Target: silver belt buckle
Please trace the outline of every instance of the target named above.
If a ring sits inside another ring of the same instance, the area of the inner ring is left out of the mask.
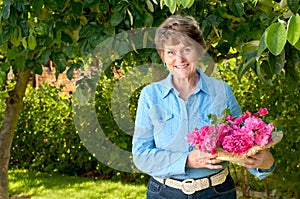
[[[195,181],[194,179],[187,179],[183,181],[182,182],[182,191],[186,194],[192,194],[196,192],[195,187],[194,185]]]

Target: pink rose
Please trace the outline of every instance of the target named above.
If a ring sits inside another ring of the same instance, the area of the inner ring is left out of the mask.
[[[260,116],[263,116],[268,114],[268,109],[266,108],[260,108],[258,112]]]

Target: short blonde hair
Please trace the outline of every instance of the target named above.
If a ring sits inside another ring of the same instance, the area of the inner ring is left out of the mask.
[[[197,22],[194,18],[190,16],[173,15],[168,18],[160,25],[156,31],[155,36],[155,42],[156,48],[160,56],[164,48],[165,44],[177,44],[180,42],[184,42],[184,38],[188,37],[192,39],[202,46],[203,50],[204,49],[206,48],[206,44],[199,26]]]

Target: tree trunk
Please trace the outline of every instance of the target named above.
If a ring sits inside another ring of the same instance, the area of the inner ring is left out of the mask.
[[[24,71],[19,70],[17,76],[17,81],[14,90],[10,91],[9,96],[6,102],[6,108],[2,125],[0,133],[0,199],[9,199],[8,188],[8,168],[10,156],[10,151],[13,139],[14,134],[19,118],[19,116],[23,108],[23,98],[25,95],[25,91],[31,74],[30,70]]]

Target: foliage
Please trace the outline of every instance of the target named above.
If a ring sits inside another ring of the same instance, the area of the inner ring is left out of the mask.
[[[40,1],[30,0],[13,2],[9,0],[0,2],[2,9],[0,17],[1,21],[0,31],[1,79],[4,79],[11,65],[15,72],[19,69],[29,69],[38,74],[42,72],[41,67],[47,63],[49,59],[55,63],[57,75],[68,68],[68,78],[72,77],[74,69],[81,67],[84,59],[100,42],[118,33],[136,28],[147,27],[156,27],[170,14],[194,15],[199,22],[209,47],[210,54],[217,60],[221,60],[226,57],[237,56],[237,52],[245,58],[240,66],[240,77],[252,67],[261,80],[268,81],[273,74],[277,74],[281,70],[285,68],[287,77],[295,81],[299,78],[298,67],[299,59],[300,31],[299,2],[292,0],[283,0],[279,2],[268,0],[245,1],[233,0],[225,2],[218,0],[205,1],[183,0],[172,1],[168,0],[146,0],[141,2],[136,0],[128,2],[126,0],[118,1],[93,0],[89,1],[67,1],[61,2],[49,0]],[[295,54],[293,59],[288,59],[283,55],[291,52]],[[293,75],[293,71],[297,72],[297,75]]]
[[[263,82],[270,83],[274,82],[277,87],[267,86],[261,86],[271,93],[277,91],[287,95],[269,99],[271,94],[262,99],[256,94],[245,92],[249,90],[240,91],[245,99],[255,96],[257,102],[251,101],[243,102],[242,107],[252,107],[258,104],[259,99],[272,104],[275,113],[282,118],[289,120],[295,117],[289,113],[298,114],[298,104],[296,100],[294,105],[290,105],[298,94],[286,88],[292,85],[299,85],[299,5],[299,1],[289,0],[274,1],[270,0],[231,0],[227,1],[219,0],[211,0],[207,1],[201,0],[178,0],[174,1],[168,0],[145,0],[121,1],[91,0],[87,1],[79,0],[74,1],[42,0],[2,0],[0,4],[0,85],[4,86],[10,66],[18,78],[20,71],[29,70],[36,74],[41,74],[43,65],[52,60],[56,68],[57,75],[68,68],[67,76],[71,78],[75,69],[82,67],[85,57],[100,43],[108,38],[112,38],[118,33],[142,27],[156,27],[170,14],[192,15],[199,21],[204,36],[208,44],[208,52],[216,62],[234,57],[243,56],[236,64],[240,67],[237,73],[241,82],[243,82],[243,76],[248,77],[250,71],[254,71],[255,76],[250,72],[252,78],[249,91],[261,87],[256,77]],[[151,59],[148,52],[141,52],[136,58],[140,58]],[[285,149],[292,147],[292,154],[294,154],[294,139]],[[1,169],[5,167],[1,155],[0,160]],[[280,112],[281,106],[285,107],[288,112]],[[123,62],[132,59],[132,57],[124,57]],[[291,122],[290,125],[297,130],[298,126]],[[5,138],[5,136],[1,130],[1,138]],[[40,128],[49,132],[44,126]],[[273,110],[269,106],[270,113]]]

